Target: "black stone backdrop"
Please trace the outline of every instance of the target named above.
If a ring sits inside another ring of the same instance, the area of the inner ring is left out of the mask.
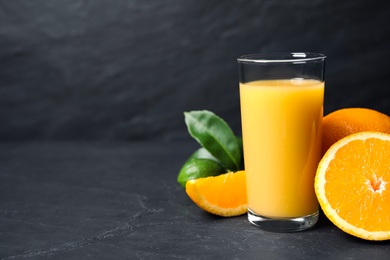
[[[240,134],[240,118],[236,58],[244,54],[262,52],[295,51],[321,52],[327,55],[326,80],[325,114],[342,107],[370,107],[390,115],[389,91],[390,59],[390,5],[388,1],[290,0],[273,0],[251,1],[239,0],[211,1],[185,0],[125,0],[119,1],[89,0],[19,0],[7,1],[0,1],[0,140],[128,140],[143,139],[170,140],[189,138],[184,125],[183,112],[196,109],[209,109],[226,119],[236,133]]]

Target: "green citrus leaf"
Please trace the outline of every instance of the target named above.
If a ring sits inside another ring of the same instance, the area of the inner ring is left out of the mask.
[[[208,159],[216,162],[220,164],[220,163],[217,158],[216,158],[207,150],[203,147],[202,147],[198,149],[192,154],[190,156],[187,160],[189,160],[193,158],[202,159]]]
[[[210,111],[203,110],[201,111],[192,111],[184,113],[186,125],[191,136],[200,143],[200,145],[208,151],[227,169],[231,171],[236,171],[240,169],[242,154],[239,142],[231,129],[225,121]]]
[[[241,157],[242,155],[241,160],[239,170],[244,170],[244,164],[243,149],[243,142],[242,137],[238,136],[236,138],[239,146]]]

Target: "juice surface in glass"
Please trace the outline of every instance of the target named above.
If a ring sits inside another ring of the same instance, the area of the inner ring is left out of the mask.
[[[321,127],[323,112],[324,83],[316,80],[302,79],[297,78],[289,80],[263,80],[244,83],[240,83],[240,95],[244,151],[245,169],[247,176],[247,186],[248,208],[256,214],[267,217],[298,217],[312,214],[318,211],[318,204],[314,190],[314,177],[320,159],[321,143]]]

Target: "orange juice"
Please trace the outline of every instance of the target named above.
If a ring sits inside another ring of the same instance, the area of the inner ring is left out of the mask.
[[[263,80],[245,83],[240,83],[240,95],[244,151],[245,169],[247,176],[247,186],[248,208],[256,214],[266,217],[277,217],[286,218],[310,215],[318,211],[318,204],[314,190],[314,176],[320,159],[321,141],[321,127],[323,112],[324,83],[319,81],[298,78],[290,80]]]

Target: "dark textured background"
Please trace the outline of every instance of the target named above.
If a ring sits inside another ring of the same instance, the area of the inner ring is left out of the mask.
[[[42,0],[0,0],[0,141],[9,140],[124,140],[145,139],[174,140],[188,138],[183,119],[183,111],[198,109],[210,109],[226,119],[236,132],[240,131],[239,99],[237,81],[236,58],[242,54],[277,51],[302,51],[321,52],[327,55],[325,113],[344,107],[358,106],[374,108],[390,115],[390,93],[388,79],[390,68],[390,16],[389,1],[290,0],[280,1],[265,0],[257,1],[139,0],[118,1]]]

